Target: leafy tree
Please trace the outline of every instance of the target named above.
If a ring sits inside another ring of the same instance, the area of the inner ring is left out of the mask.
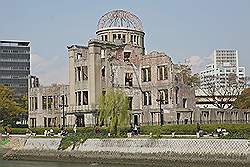
[[[250,109],[250,88],[246,88],[233,104],[234,104],[234,108],[243,109]]]
[[[26,95],[22,96],[16,101],[19,103],[20,107],[21,107],[27,111],[28,113],[28,96]]]
[[[233,106],[233,102],[239,97],[241,93],[244,89],[246,85],[246,81],[245,80],[243,81],[238,78],[235,73],[230,73],[224,80],[224,84],[221,84],[220,79],[222,79],[218,76],[212,76],[212,75],[207,78],[207,82],[205,86],[201,85],[200,78],[196,84],[196,89],[198,96],[205,98],[208,101],[214,106],[221,109],[231,109]]]
[[[113,135],[118,135],[118,127],[123,127],[127,125],[128,121],[128,106],[129,108],[128,102],[128,98],[123,91],[119,90],[107,90],[105,94],[100,97],[99,107],[98,118],[99,125],[105,124],[106,125],[109,127],[111,133],[115,134]]]
[[[25,112],[25,109],[23,108],[15,101],[14,96],[14,91],[9,88],[5,86],[0,85],[0,121],[2,121],[3,125],[12,124],[15,120],[17,115],[21,113]]]

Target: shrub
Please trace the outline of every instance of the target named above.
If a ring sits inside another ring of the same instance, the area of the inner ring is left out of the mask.
[[[121,127],[123,128],[118,128],[118,137],[127,137],[127,134],[130,130],[130,128],[126,127]]]
[[[5,132],[4,128],[0,127],[0,133],[4,133]]]
[[[94,132],[94,127],[77,127],[77,133],[83,133],[81,134],[88,133]],[[72,131],[73,133],[73,128]],[[71,132],[71,129],[70,130]]]
[[[28,129],[29,128],[11,128],[12,132],[12,134],[26,134],[26,133]]]

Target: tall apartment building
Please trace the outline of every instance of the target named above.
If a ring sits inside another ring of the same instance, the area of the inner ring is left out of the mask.
[[[245,67],[240,67],[239,64],[239,55],[237,50],[233,49],[216,49],[218,50],[214,50],[213,60],[213,64],[211,64],[207,65],[205,70],[200,72],[201,84],[202,88],[207,88],[210,84],[215,82],[221,85],[227,84],[226,83],[230,74],[235,74],[239,81],[244,81],[245,79]]]
[[[1,40],[0,43],[0,84],[11,87],[15,90],[16,96],[18,96],[27,95],[28,89],[28,76],[30,73],[30,42],[28,41],[23,41],[5,40]]]
[[[245,67],[240,67],[239,64],[239,55],[237,50],[233,49],[216,49],[218,50],[214,50],[213,59],[213,64],[210,64],[206,66],[205,70],[200,72],[201,86],[201,90],[197,90],[196,93],[196,97],[198,97],[203,100],[199,100],[196,102],[202,101],[202,103],[200,103],[199,107],[203,107],[214,108],[214,106],[210,103],[214,103],[212,99],[205,101],[204,100],[205,98],[209,99],[208,98],[207,96],[211,95],[211,86],[216,86],[217,90],[214,90],[214,95],[218,97],[219,98],[224,94],[228,91],[226,88],[232,80],[230,77],[235,77],[238,83],[243,83],[241,84],[243,87],[246,82],[245,77],[246,79],[245,72]],[[236,93],[230,92],[228,92],[228,96]],[[232,101],[234,100],[236,99],[232,99]]]

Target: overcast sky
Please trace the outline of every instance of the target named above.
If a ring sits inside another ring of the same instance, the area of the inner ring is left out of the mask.
[[[214,49],[223,48],[238,49],[240,56],[240,65],[246,67],[248,76],[250,72],[250,0],[146,0],[88,0],[4,0],[0,0],[0,39],[28,40],[32,42],[31,69],[31,74],[40,76],[40,80],[42,84],[59,83],[68,83],[68,58],[66,46],[74,44],[87,45],[88,40],[95,37],[95,33],[98,21],[101,16],[107,12],[114,9],[122,9],[127,10],[135,14],[142,20],[145,33],[145,42],[147,53],[154,50],[166,52],[172,59],[174,63],[184,62],[188,57],[193,65],[193,71],[196,72],[204,68],[205,64],[211,63],[211,56]]]

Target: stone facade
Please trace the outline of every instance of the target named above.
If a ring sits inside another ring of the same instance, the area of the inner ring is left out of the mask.
[[[68,46],[69,64],[69,106],[68,119],[74,119],[78,126],[96,125],[96,115],[98,108],[99,97],[108,89],[112,88],[124,90],[130,100],[130,108],[131,124],[161,124],[161,114],[163,114],[164,123],[169,123],[181,121],[188,123],[192,123],[192,115],[195,102],[194,90],[183,82],[182,78],[178,73],[177,67],[180,65],[175,65],[167,54],[155,51],[145,55],[144,40],[144,34],[143,29],[135,27],[131,28],[123,27],[111,27],[103,27],[97,30],[97,39],[93,39],[88,42],[88,46],[82,46],[76,45]],[[98,23],[102,22],[102,17]]]
[[[194,110],[194,114],[193,119],[194,119],[196,123],[207,124],[216,124],[214,123],[222,124],[224,123],[229,124],[246,123],[250,123],[250,110],[248,109],[229,109],[225,110],[223,109],[205,108],[197,108]]]
[[[232,164],[236,166],[249,166],[249,147],[250,142],[247,140],[237,140],[215,139],[136,139],[129,138],[127,139],[88,139],[83,143],[72,146],[63,151],[59,149],[61,138],[29,138],[18,148],[13,149],[6,154],[4,158],[11,159],[15,159],[15,158],[27,160],[64,160],[88,162],[112,163],[119,162],[133,164],[133,162],[145,164],[145,163],[160,166],[165,166],[165,164],[169,165],[170,161],[183,161],[186,165],[189,162],[194,162],[202,165],[212,162],[216,165],[208,165],[211,166],[216,166],[220,165],[219,162],[224,162],[223,164],[227,165]],[[181,165],[177,163],[175,166]]]
[[[61,127],[63,124],[63,113],[62,98],[64,98],[64,107],[65,113],[66,115],[68,109],[67,104],[68,106],[69,86],[67,85],[62,85],[54,84],[50,86],[43,86],[39,85],[38,80],[36,77],[30,77],[29,82],[29,89],[28,93],[29,101],[29,122],[28,120],[29,127]]]
[[[97,39],[90,39],[87,46],[73,45],[67,47],[69,59],[69,85],[52,85],[47,87],[39,86],[38,79],[31,76],[29,83],[29,123],[30,127],[37,126],[62,126],[62,119],[64,114],[65,125],[70,126],[77,124],[78,127],[83,126],[91,126],[96,125],[99,99],[108,89],[116,89],[123,90],[129,98],[129,103],[130,125],[136,125],[185,124],[196,123],[249,123],[249,111],[208,109],[195,108],[196,102],[194,88],[189,85],[186,80],[183,71],[187,74],[191,73],[190,66],[181,64],[174,64],[171,59],[166,53],[154,51],[146,54],[144,44],[144,32],[141,22],[138,17],[126,11],[116,10],[106,14],[98,21]],[[62,94],[65,96],[65,114],[60,107]],[[128,20],[131,24],[125,26],[121,20]],[[130,18],[123,18],[128,15]],[[112,21],[107,21],[113,17]]]

